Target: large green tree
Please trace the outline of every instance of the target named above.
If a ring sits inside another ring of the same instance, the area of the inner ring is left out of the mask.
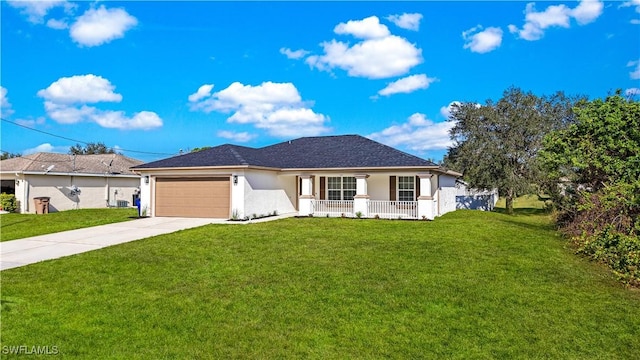
[[[500,196],[505,197],[507,213],[513,213],[513,200],[518,196],[531,191],[532,185],[536,183],[540,175],[538,163],[535,159],[542,145],[542,138],[554,128],[560,128],[571,122],[573,117],[572,108],[575,100],[559,92],[551,96],[537,96],[530,92],[525,92],[518,88],[512,87],[504,91],[502,98],[496,102],[489,100],[483,105],[471,102],[461,103],[453,106],[449,120],[455,122],[449,134],[454,142],[445,159],[445,165],[463,172],[464,178],[471,187],[489,189],[498,188]]]
[[[578,251],[607,264],[626,282],[640,286],[640,102],[625,99],[619,91],[614,95],[586,102],[576,108],[576,122],[564,129],[552,132],[546,137],[540,159],[547,173],[546,191],[553,196],[558,212],[559,225],[577,247]]]
[[[71,146],[69,150],[69,154],[76,155],[103,154],[114,154],[117,152],[112,148],[108,148],[105,144],[101,142],[95,143],[88,143],[84,146],[78,144]]]

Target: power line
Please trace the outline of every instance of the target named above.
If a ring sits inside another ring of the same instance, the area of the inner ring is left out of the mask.
[[[23,128],[37,132],[51,136],[82,144],[89,145],[90,143],[85,141],[69,138],[64,136],[58,135],[44,131],[29,127],[4,118],[0,118],[4,122],[6,122]],[[117,148],[118,152],[119,151],[144,154],[153,155],[165,155],[172,156],[176,154],[162,153],[154,152],[150,152],[135,150],[125,149],[121,148]]]

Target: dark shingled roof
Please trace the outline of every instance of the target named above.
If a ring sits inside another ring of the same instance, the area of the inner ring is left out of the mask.
[[[285,169],[307,168],[311,169],[330,168],[365,168],[388,167],[432,167],[437,165],[431,162],[358,135],[343,135],[339,136],[305,137],[257,149],[227,144],[201,151],[182,155],[140,165],[133,167],[133,169],[185,167],[199,167],[250,166],[258,166]]]

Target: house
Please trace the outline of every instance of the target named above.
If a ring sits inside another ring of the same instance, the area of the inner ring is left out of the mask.
[[[470,188],[468,184],[460,179],[456,179],[456,186],[457,190],[456,199],[456,209],[465,209],[489,211],[493,210],[499,198],[498,189],[496,188],[491,190],[483,189],[482,190]]]
[[[136,166],[131,169],[141,175],[141,207],[148,216],[164,216],[228,218],[242,219],[271,214],[297,213],[302,216],[331,216],[430,219],[456,209],[455,198],[456,194],[455,181],[461,174],[440,167],[436,164],[358,135],[305,137],[260,148],[253,148],[227,144]]]
[[[49,211],[53,212],[58,211],[83,208],[102,208],[114,206],[123,207],[133,205],[133,193],[137,194],[140,183],[140,176],[129,170],[131,167],[142,164],[142,162],[119,154],[75,155],[42,152],[20,157],[0,161],[1,192],[15,195],[20,204],[20,213],[36,213],[34,198],[49,197]]]

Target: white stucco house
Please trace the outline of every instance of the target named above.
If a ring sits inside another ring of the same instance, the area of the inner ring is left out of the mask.
[[[117,154],[83,155],[74,155],[42,152],[20,157],[0,161],[0,177],[2,188],[0,192],[14,194],[19,202],[21,213],[35,213],[34,198],[49,197],[49,212],[84,208],[96,208],[133,206],[133,194],[139,192],[140,176],[132,172],[130,168],[143,162]]]
[[[333,216],[381,218],[431,219],[456,209],[456,180],[461,174],[448,170],[428,161],[358,135],[305,137],[260,148],[254,148],[225,144],[205,150],[173,157],[136,166],[131,169],[141,176],[141,208],[145,215],[162,216],[228,218],[242,219],[271,214],[295,213],[301,216]]]

